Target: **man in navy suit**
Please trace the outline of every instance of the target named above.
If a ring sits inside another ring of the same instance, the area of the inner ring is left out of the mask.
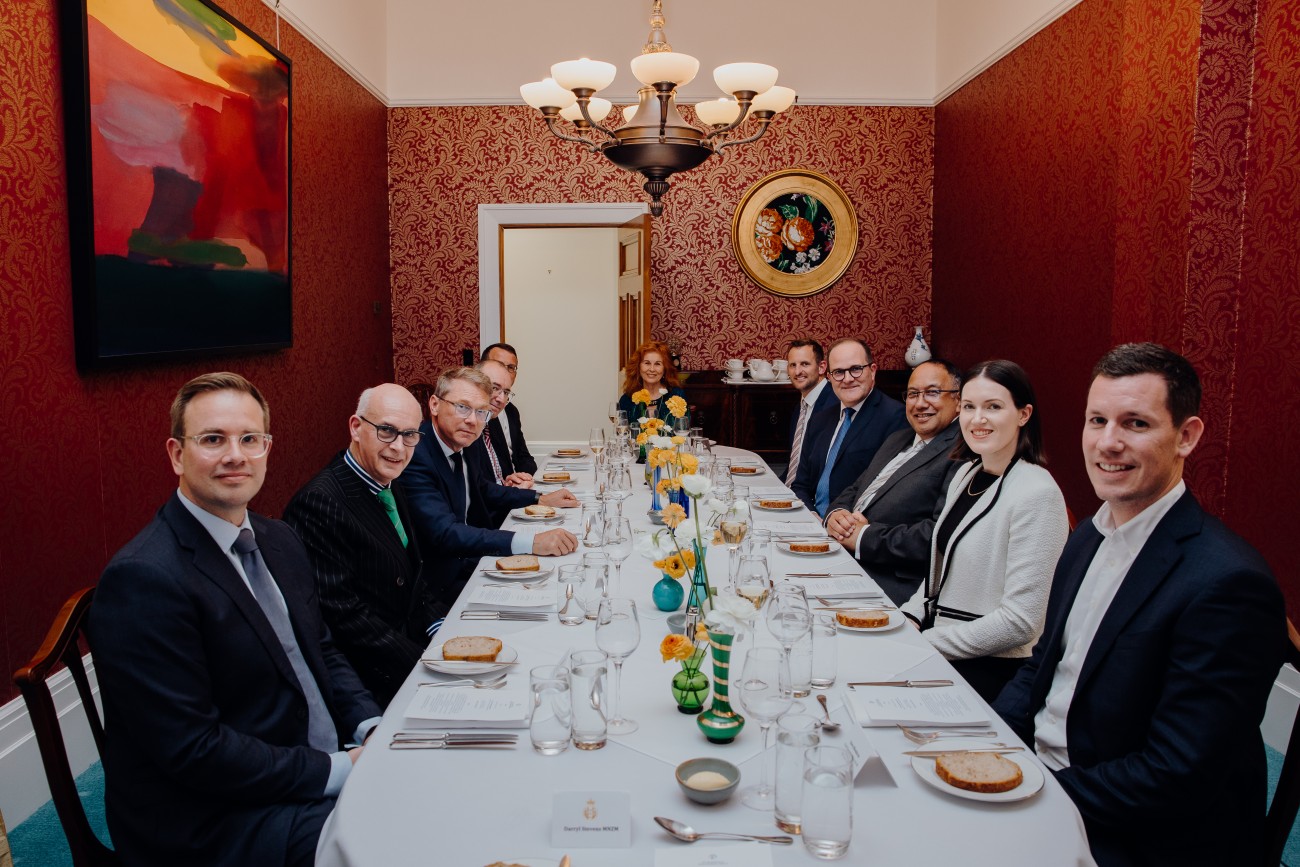
[[[338,646],[381,706],[386,706],[422,655],[434,626],[448,608],[437,599],[425,570],[412,513],[400,478],[420,440],[421,407],[404,387],[390,383],[364,390],[348,423],[351,443],[291,498],[283,517],[300,535],[312,561],[322,612]]]
[[[168,451],[180,487],[146,528],[115,555],[100,579],[90,613],[89,635],[105,712],[106,741],[104,755],[108,828],[124,865],[311,865],[321,828],[361,749],[345,749],[344,742],[361,742],[379,721],[379,709],[333,642],[319,611],[311,565],[301,542],[288,525],[248,512],[247,504],[262,486],[271,442],[267,404],[255,387],[235,373],[198,376],[182,387],[173,403]]]
[[[490,403],[492,418],[484,428],[482,436],[467,448],[467,456],[482,463],[484,472],[490,475],[496,483],[512,487],[531,488],[535,486],[532,473],[517,471],[514,466],[512,453],[502,435],[501,417],[514,396],[512,388],[515,378],[504,363],[486,358],[473,367],[487,376],[492,385]]]
[[[957,419],[962,372],[948,361],[934,360],[916,366],[909,378],[905,407],[910,428],[896,432],[884,441],[868,468],[832,502],[826,522],[827,532],[856,557],[893,602],[900,605],[909,600],[929,570],[933,527],[944,507],[948,485],[960,464],[949,457],[960,432]]]
[[[831,384],[840,404],[820,413],[810,422],[816,434],[805,443],[803,457],[792,490],[810,508],[823,518],[827,515],[830,503],[865,470],[886,438],[891,434],[908,427],[902,404],[874,389],[876,368],[869,345],[857,338],[842,338],[832,344],[827,355]]]
[[[463,451],[478,439],[490,416],[491,381],[480,371],[464,367],[449,369],[438,378],[435,394],[429,401],[431,422],[421,424],[422,437],[403,479],[415,517],[415,531],[427,557],[440,557],[440,599],[452,603],[482,556],[531,553],[544,556],[561,556],[577,550],[577,537],[560,526],[539,532],[532,526],[509,531],[491,528],[486,516],[539,503],[559,508],[572,508],[580,504],[566,488],[540,496],[538,491],[498,485],[473,461],[466,460]]]
[[[1203,434],[1199,379],[1186,358],[1150,343],[1121,345],[1106,354],[1094,369],[1082,438],[1087,471],[1103,507],[1072,534],[1057,565],[1043,633],[1030,658],[993,707],[1038,754],[1076,804],[1084,820],[1092,853],[1100,865],[1216,865],[1261,863],[1266,787],[1266,761],[1259,728],[1287,638],[1283,600],[1268,566],[1252,547],[1202,510],[1182,480],[1184,462]]]
[[[787,373],[792,384],[800,394],[799,411],[791,417],[789,440],[790,459],[784,477],[786,486],[793,486],[803,454],[803,445],[816,437],[816,431],[809,424],[818,413],[835,405],[836,399],[833,390],[827,386],[825,352],[820,343],[810,338],[793,339],[787,346]]]
[[[520,412],[513,402],[507,401],[503,409],[488,424],[485,431],[501,459],[505,477],[517,472],[533,476],[537,472],[538,464],[529,451],[522,427]],[[514,347],[505,343],[494,343],[484,349],[480,356],[482,361],[497,361],[507,369],[510,379],[509,388],[513,388],[518,372],[518,355]]]

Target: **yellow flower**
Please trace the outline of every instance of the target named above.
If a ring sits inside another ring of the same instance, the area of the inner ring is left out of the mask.
[[[681,554],[681,557],[684,561],[687,569],[695,569],[696,561],[693,551],[689,549],[684,549]]]
[[[707,627],[705,623],[701,622],[697,624],[695,636],[697,641],[701,641],[708,640],[709,636]]]
[[[698,469],[699,461],[697,456],[689,454],[684,454],[679,457],[679,462],[681,466],[683,473],[688,474],[695,474]]]
[[[647,443],[651,435],[651,431],[644,431],[637,435],[636,442],[638,446],[642,446]]]
[[[678,418],[683,418],[686,414],[688,406],[684,398],[680,396],[672,396],[666,402],[667,408],[672,415]]]
[[[672,503],[662,509],[661,514],[664,524],[671,529],[675,529],[678,526],[685,520],[686,514],[684,509],[680,504]]]
[[[682,560],[678,555],[675,554],[658,561],[655,561],[653,565],[663,573],[675,579],[680,580],[685,574],[686,568]]]
[[[693,644],[684,634],[674,633],[666,636],[661,643],[660,652],[664,662],[673,661],[683,661],[691,657],[696,652]]]
[[[685,438],[679,435],[675,435],[671,437],[671,441],[676,445],[680,445],[685,442]]]
[[[680,483],[674,478],[666,477],[661,479],[656,487],[657,492],[661,495],[664,495],[671,491],[677,491],[680,487]]]
[[[635,404],[648,404],[650,401],[650,396],[647,389],[641,389],[631,395],[631,401]]]
[[[663,419],[651,418],[645,421],[642,425],[642,431],[655,431],[664,424]]]

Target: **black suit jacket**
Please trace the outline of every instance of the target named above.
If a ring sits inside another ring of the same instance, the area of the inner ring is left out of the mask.
[[[89,635],[104,706],[107,740],[102,758],[106,775],[107,816],[113,843],[127,865],[239,865],[284,863],[285,845],[299,807],[322,799],[331,757],[308,746],[306,701],[290,663],[264,613],[225,553],[173,494],[149,525],[114,556],[100,579],[89,617]],[[351,738],[357,726],[380,711],[334,644],[319,611],[310,562],[300,541],[288,525],[249,513],[261,553],[284,598],[300,649],[332,714],[340,738]]]
[[[1069,767],[1054,774],[1082,813],[1093,854],[1100,865],[1244,865],[1260,863],[1266,788],[1266,763],[1259,726],[1287,639],[1282,596],[1268,567],[1256,551],[1203,510],[1189,492],[1164,516],[1128,571],[1101,622],[1084,660],[1066,721]],[[1088,520],[1073,533],[1063,551],[1053,581],[1044,631],[1030,658],[993,706],[1027,743],[1034,745],[1034,716],[1043,706],[1064,651],[1063,632],[1078,590],[1103,537]]]
[[[962,463],[950,459],[949,455],[961,430],[956,420],[895,471],[868,504],[864,513],[870,523],[862,532],[858,546],[858,559],[894,603],[901,605],[910,598],[929,572],[931,539],[935,524],[944,507],[946,488]],[[858,498],[888,463],[913,445],[915,432],[910,427],[892,434],[881,446],[867,469],[832,502],[828,514],[838,509],[853,510]]]
[[[536,475],[538,464],[528,449],[526,439],[522,430],[519,410],[511,403],[507,403],[502,414],[509,426],[510,446],[507,445],[502,429],[501,415],[493,419],[486,426],[494,447],[501,463],[503,474],[507,476],[515,472],[523,472]]]
[[[831,386],[829,381],[826,381],[813,405],[808,421],[809,426],[805,431],[805,444],[809,443],[812,433],[812,423],[819,413],[838,407],[838,401]],[[794,439],[797,429],[799,409],[798,404],[790,419],[787,441],[789,449],[793,449]],[[802,394],[799,399],[802,401]]]
[[[892,433],[909,427],[902,404],[883,394],[879,388],[874,388],[853,419],[831,470],[829,500],[833,503],[840,493],[860,476],[871,462],[884,440]],[[815,510],[815,493],[842,409],[836,401],[832,406],[813,417],[805,440],[799,468],[792,490],[810,510]]]
[[[457,482],[430,422],[420,425],[424,435],[401,479],[413,513],[413,524],[429,568],[439,578],[438,597],[448,604],[454,601],[480,557],[492,554],[509,555],[514,533],[493,528],[487,516],[536,503],[539,495],[533,490],[504,487],[481,471],[481,463],[471,459],[464,461],[471,495],[467,503],[465,488]]]
[[[291,498],[283,517],[301,536],[313,565],[321,610],[336,642],[373,696],[385,707],[422,655],[428,641],[427,628],[448,609],[438,601],[424,573],[418,535],[414,531],[414,521],[400,477],[390,486],[409,542],[405,547],[376,495],[344,460],[342,452]]]

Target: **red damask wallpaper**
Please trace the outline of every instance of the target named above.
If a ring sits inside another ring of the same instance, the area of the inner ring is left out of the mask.
[[[1027,366],[1038,392],[1052,468],[1077,515],[1088,515],[1097,505],[1079,457],[1079,431],[1090,366],[1113,343],[1154,339],[1186,353],[1202,373],[1207,433],[1188,466],[1188,481],[1200,500],[1266,554],[1294,605],[1300,601],[1300,581],[1284,541],[1300,505],[1300,460],[1279,442],[1272,418],[1290,419],[1300,411],[1300,259],[1295,240],[1300,234],[1300,77],[1294,61],[1300,41],[1300,15],[1295,4],[1266,0],[1087,0],[936,108],[934,312],[935,341],[963,361],[1003,354]]]
[[[178,386],[198,372],[227,368],[244,373],[264,391],[271,405],[275,443],[267,483],[253,507],[272,515],[345,441],[345,420],[360,389],[392,376],[388,271],[386,108],[286,24],[281,26],[282,48],[293,64],[293,164],[294,348],[274,354],[230,357],[80,376],[74,368],[57,19],[52,0],[0,0],[0,266],[0,434],[7,471],[0,543],[0,703],[14,695],[8,676],[34,652],[55,612],[73,590],[94,583],[108,558],[147,522],[176,485],[164,452],[169,404]],[[259,0],[225,0],[225,8],[272,42],[275,38],[274,16]]]
[[[848,334],[866,335],[880,351],[882,366],[899,368],[914,325],[929,325],[933,124],[929,108],[796,107],[781,118],[757,144],[725,152],[697,169],[673,179],[664,215],[655,221],[652,258],[654,293],[652,334],[678,340],[689,368],[719,367],[727,356],[775,355],[790,337],[805,333],[824,340]],[[399,382],[427,381],[478,341],[477,205],[484,203],[637,202],[647,199],[636,177],[551,136],[536,111],[525,107],[396,108],[390,112],[390,169],[395,366]],[[826,174],[844,188],[856,207],[860,231],[858,255],[847,274],[831,290],[807,299],[782,299],[755,286],[742,272],[731,251],[730,221],[746,188],[771,172],[801,166]]]

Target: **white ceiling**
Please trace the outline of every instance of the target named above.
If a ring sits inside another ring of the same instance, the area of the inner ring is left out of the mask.
[[[1082,0],[740,0],[665,0],[666,34],[674,49],[700,58],[702,74],[683,90],[684,102],[721,95],[712,81],[712,67],[739,59],[767,62],[781,69],[780,83],[796,89],[803,104],[933,105]],[[443,0],[280,0],[279,13],[388,105],[520,104],[518,85],[546,76],[551,62],[585,55],[617,64],[619,75],[603,95],[621,104],[632,100],[637,85],[626,65],[647,37],[649,0],[558,0],[454,2]]]

